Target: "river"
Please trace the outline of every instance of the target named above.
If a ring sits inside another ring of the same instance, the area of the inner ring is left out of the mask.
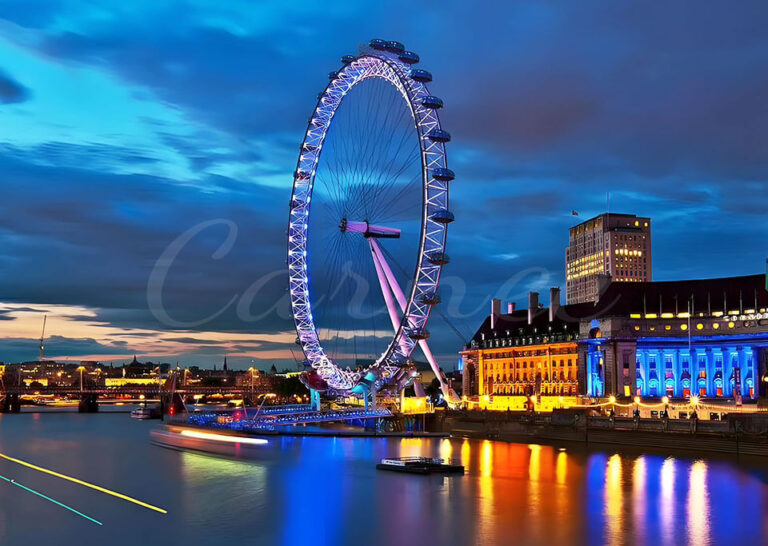
[[[0,480],[0,544],[157,545],[190,544],[361,544],[365,546],[415,544],[685,544],[700,546],[717,543],[768,543],[768,466],[764,460],[740,461],[733,458],[698,458],[684,454],[669,456],[569,446],[558,447],[469,440],[298,438],[272,438],[258,460],[232,460],[165,449],[150,444],[149,432],[158,422],[139,422],[122,413],[79,414],[68,411],[0,416],[0,453],[99,485],[168,510],[165,515],[0,458],[0,474],[101,522],[101,526],[8,482]],[[375,463],[384,456],[439,455],[461,460],[468,470],[465,476],[454,477],[406,475],[375,470]]]

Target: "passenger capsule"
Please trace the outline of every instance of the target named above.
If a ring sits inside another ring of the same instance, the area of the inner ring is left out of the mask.
[[[427,293],[423,295],[418,299],[422,304],[431,306],[439,304],[441,302],[441,298],[439,294],[434,292],[432,293]]]
[[[335,79],[338,77],[338,73],[337,71],[333,71],[328,74],[328,78],[331,80]]]
[[[384,40],[378,39],[373,39],[369,41],[369,46],[374,49],[379,50],[384,50],[388,47],[388,42]]]
[[[437,180],[444,181],[450,181],[454,179],[455,175],[453,171],[449,169],[445,168],[441,168],[437,167],[430,170],[431,176]]]
[[[419,63],[420,59],[419,55],[413,52],[408,51],[404,51],[397,56],[403,62],[407,64],[414,64]]]
[[[425,329],[417,329],[413,328],[406,330],[406,335],[410,338],[416,340],[425,340],[429,338],[430,334],[428,330],[424,328]]]
[[[422,98],[421,103],[424,107],[432,109],[438,109],[443,107],[443,101],[439,98],[435,96],[426,96]]]
[[[409,77],[414,80],[425,83],[427,82],[431,82],[433,78],[431,73],[425,70],[412,68],[409,72]]]
[[[297,170],[295,173],[294,177],[297,179],[302,180],[307,180],[310,178],[310,174],[308,171],[302,170]]]
[[[449,132],[439,129],[433,129],[427,133],[426,136],[428,139],[438,142],[443,142],[443,143],[451,141],[451,136]]]
[[[432,220],[439,223],[446,224],[453,222],[455,218],[453,213],[446,209],[440,209],[434,213],[431,217]]]
[[[405,48],[403,44],[399,42],[395,41],[390,41],[386,43],[385,50],[390,52],[399,54],[405,52]]]
[[[443,252],[434,252],[427,255],[427,259],[431,264],[436,265],[445,265],[450,263],[450,259],[448,255]]]
[[[351,63],[355,61],[357,57],[353,55],[345,55],[341,57],[341,62],[346,65]]]

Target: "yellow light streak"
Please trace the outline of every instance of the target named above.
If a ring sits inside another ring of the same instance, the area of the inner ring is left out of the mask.
[[[263,445],[268,443],[268,441],[264,439],[250,438],[238,436],[231,436],[219,434],[215,434],[189,430],[183,430],[179,433],[184,436],[201,439],[235,443],[242,443],[256,445]]]
[[[75,483],[95,490],[133,503],[146,508],[165,514],[167,514],[166,510],[154,506],[122,494],[84,481],[76,478],[72,477],[41,467],[35,465],[0,453],[0,457],[14,463]]]

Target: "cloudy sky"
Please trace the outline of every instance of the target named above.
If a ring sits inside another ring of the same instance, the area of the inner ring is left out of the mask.
[[[431,320],[432,346],[442,365],[452,369],[462,337],[472,334],[494,295],[523,304],[527,290],[564,284],[564,251],[575,208],[581,219],[604,211],[609,191],[611,210],[647,215],[653,218],[654,279],[661,280],[748,274],[763,271],[766,255],[768,191],[768,10],[764,2],[501,2],[332,2],[82,2],[74,0],[3,1],[0,10],[0,361],[35,360],[43,314],[48,314],[48,357],[121,362],[131,357],[197,364],[219,363],[225,353],[236,367],[292,365],[297,354],[285,291],[285,233],[292,172],[308,116],[340,57],[374,36],[398,40],[421,55],[422,66],[435,74],[430,89],[444,100],[442,125],[453,134],[448,163],[457,175],[450,200],[458,221],[449,230],[450,265],[444,270],[443,310],[458,334],[438,315]]]

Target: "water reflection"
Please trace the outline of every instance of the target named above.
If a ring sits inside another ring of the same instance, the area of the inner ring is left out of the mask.
[[[661,536],[663,541],[668,544],[674,542],[676,531],[674,526],[675,522],[676,499],[675,498],[675,459],[670,457],[663,462],[659,476],[660,480],[660,501],[659,505],[661,524]]]
[[[36,543],[107,543],[114,545],[148,543],[338,544],[364,541],[367,546],[414,543],[433,544],[515,543],[520,544],[655,544],[768,543],[764,521],[768,503],[768,483],[763,460],[752,466],[729,459],[698,461],[685,456],[633,455],[568,446],[567,451],[548,446],[454,439],[422,439],[284,438],[271,442],[256,460],[230,460],[160,449],[147,443],[148,428],[140,422],[101,416],[43,417],[38,420],[23,416],[4,416],[0,428],[0,450],[41,465],[88,478],[108,488],[133,494],[170,509],[164,518],[112,504],[65,485],[57,494],[105,522],[105,537],[81,537],[64,511],[40,511],[36,500],[22,496],[0,504],[0,544],[25,543],[25,529],[14,524],[34,512],[48,523],[37,531]],[[416,476],[377,471],[374,464],[379,458],[418,455],[459,459],[468,471],[464,477]],[[47,477],[0,462],[0,472],[48,492],[52,486]]]
[[[710,531],[709,526],[710,512],[707,482],[707,465],[702,461],[697,461],[691,465],[689,472],[689,483],[687,503],[687,509],[688,523],[687,527],[688,543],[693,546],[698,546],[710,543]]]
[[[494,444],[488,440],[482,442],[480,449],[478,492],[478,513],[481,524],[486,528],[492,526],[494,521],[494,501],[495,485],[493,477],[493,464]],[[487,534],[481,531],[486,538],[489,538]],[[471,446],[470,449],[470,458],[471,456]]]
[[[565,485],[567,481],[567,471],[568,459],[565,450],[558,453],[556,461],[556,475],[557,483],[560,484]]]
[[[634,461],[632,471],[632,490],[631,494],[632,500],[632,508],[634,519],[635,538],[637,542],[641,542],[642,534],[638,537],[638,532],[645,528],[646,520],[648,497],[646,489],[646,461],[644,456],[639,456]]]
[[[622,459],[618,454],[614,454],[608,459],[608,463],[606,468],[605,497],[606,535],[610,544],[620,544],[625,542],[624,535],[624,485],[622,475]]]

